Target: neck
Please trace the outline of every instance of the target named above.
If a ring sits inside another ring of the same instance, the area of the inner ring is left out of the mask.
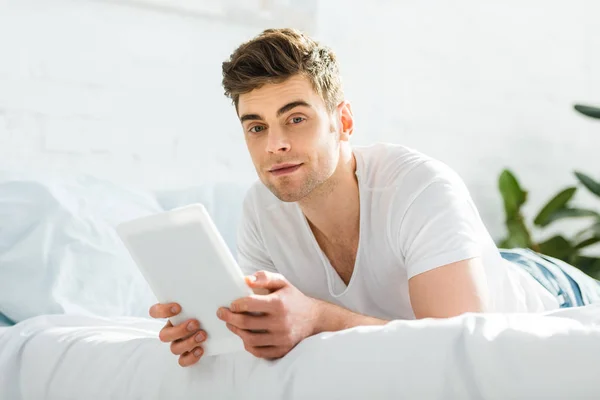
[[[316,230],[330,240],[343,239],[358,233],[360,214],[360,208],[358,182],[355,174],[356,168],[356,160],[349,146],[343,146],[341,150],[340,161],[333,175],[323,184],[309,195],[298,202],[303,213],[306,217],[313,230]]]

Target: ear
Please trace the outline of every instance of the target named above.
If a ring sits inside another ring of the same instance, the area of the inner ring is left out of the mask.
[[[352,108],[350,103],[346,101],[342,101],[337,107],[338,111],[338,116],[340,124],[340,140],[348,141],[353,132],[354,123],[353,118]]]

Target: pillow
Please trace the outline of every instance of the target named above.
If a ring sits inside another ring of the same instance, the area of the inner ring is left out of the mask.
[[[0,313],[0,327],[1,327],[11,326],[15,324],[7,318],[4,314]]]
[[[169,210],[195,203],[202,203],[206,208],[233,255],[237,254],[236,242],[238,225],[241,219],[244,197],[251,184],[234,182],[219,182],[217,183],[207,183],[200,185],[183,189],[159,191],[156,193],[156,197],[162,208]]]
[[[129,189],[97,179],[88,177],[54,179],[50,177],[16,175],[0,171],[0,311],[15,323],[36,315],[62,313],[107,316],[148,316],[148,307],[157,301],[113,228],[120,222],[162,211],[154,196],[149,193]]]

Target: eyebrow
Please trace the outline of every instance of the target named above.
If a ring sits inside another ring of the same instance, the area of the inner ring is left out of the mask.
[[[277,117],[278,117],[296,107],[303,106],[311,108],[313,107],[305,101],[301,100],[297,100],[289,103],[281,107],[277,112]],[[245,114],[240,117],[240,121],[243,122],[249,120],[260,120],[264,119],[258,114]]]

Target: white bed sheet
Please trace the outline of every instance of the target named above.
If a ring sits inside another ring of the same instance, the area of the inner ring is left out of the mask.
[[[179,399],[344,399],[387,398],[452,399],[505,399],[556,398],[583,399],[600,398],[600,305],[562,311],[549,315],[482,315],[470,314],[446,320],[395,321],[381,327],[361,327],[335,333],[324,333],[305,340],[283,359],[273,362],[257,359],[245,352],[204,358],[193,368],[180,368],[167,346],[156,339],[161,322],[134,318],[113,320],[99,318],[64,316],[45,316],[33,318],[8,329],[0,337],[0,399]]]

